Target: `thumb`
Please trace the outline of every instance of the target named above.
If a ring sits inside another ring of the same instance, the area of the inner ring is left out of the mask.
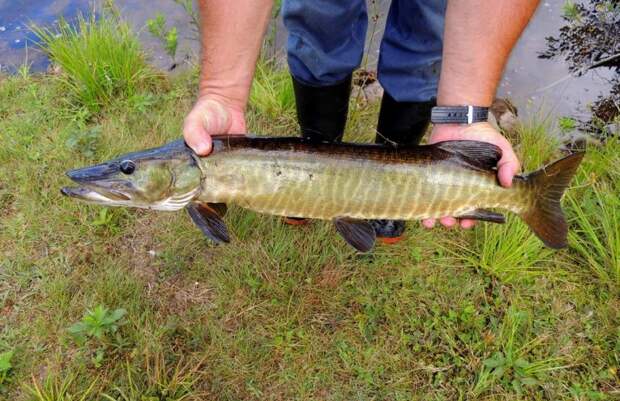
[[[500,183],[503,187],[507,188],[511,187],[513,178],[520,168],[520,164],[515,154],[511,151],[504,154],[498,163],[498,172],[497,176]]]
[[[204,156],[210,153],[212,145],[211,144],[211,138],[205,129],[200,117],[188,115],[184,123],[183,130],[184,138],[186,143],[197,155]]]
[[[183,131],[186,142],[197,154],[203,156],[209,154],[212,148],[211,139],[212,135],[224,134],[228,133],[231,123],[230,113],[218,102],[213,100],[208,99],[206,100],[198,101],[186,118],[184,124]]]

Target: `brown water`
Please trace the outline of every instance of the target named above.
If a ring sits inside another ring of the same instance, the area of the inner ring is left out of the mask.
[[[518,107],[521,115],[531,115],[541,113],[545,115],[570,115],[577,116],[586,114],[585,106],[606,90],[607,85],[597,71],[578,78],[571,78],[549,88],[549,86],[568,74],[568,68],[562,60],[540,60],[536,55],[545,48],[544,37],[556,34],[562,25],[561,12],[562,0],[542,2],[533,19],[521,38],[513,52],[498,91],[499,96],[511,98]],[[0,0],[0,70],[12,72],[25,63],[30,64],[33,71],[44,71],[49,63],[36,48],[35,39],[28,28],[28,24],[51,25],[61,17],[72,19],[79,13],[86,13],[92,10],[92,2],[85,0],[32,0],[26,1]],[[146,20],[153,17],[159,12],[166,16],[169,26],[176,26],[179,31],[179,48],[175,62],[193,58],[198,53],[198,45],[188,17],[182,7],[170,0],[115,0],[123,16],[134,26],[151,58],[152,63],[161,69],[168,69],[173,62],[165,53],[158,42],[148,34],[145,28]],[[369,14],[376,13],[379,17],[378,24],[369,26],[369,38],[374,29],[374,40],[368,44],[369,67],[376,61],[379,42],[390,0],[377,0],[374,6],[369,4]],[[284,45],[286,33],[280,21],[274,25],[277,32],[275,43],[278,49]]]

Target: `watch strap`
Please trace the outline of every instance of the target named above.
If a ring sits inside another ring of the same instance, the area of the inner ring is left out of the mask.
[[[432,108],[431,113],[431,122],[435,124],[470,124],[478,122],[483,122],[488,120],[488,108],[486,107],[468,105],[466,106],[437,106]]]

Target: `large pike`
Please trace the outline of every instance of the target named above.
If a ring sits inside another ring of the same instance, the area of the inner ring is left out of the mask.
[[[375,145],[314,143],[298,138],[278,138],[231,136],[213,137],[213,152],[206,157],[199,157],[180,140],[158,148],[128,154],[102,164],[70,171],[66,174],[81,186],[62,188],[63,194],[82,200],[103,205],[136,207],[170,211],[186,208],[193,220],[207,237],[217,242],[229,242],[229,235],[222,218],[228,202],[255,211],[274,215],[332,220],[337,230],[349,244],[361,251],[369,251],[374,246],[375,234],[367,219],[401,219],[406,220],[452,216],[502,223],[505,216],[487,209],[504,209],[517,214],[548,247],[557,248],[566,246],[567,226],[560,204],[561,198],[583,157],[583,153],[572,154],[532,173],[515,177],[511,188],[503,188],[497,183],[495,167],[501,156],[500,149],[491,144],[473,141],[452,141],[423,146],[389,147]]]

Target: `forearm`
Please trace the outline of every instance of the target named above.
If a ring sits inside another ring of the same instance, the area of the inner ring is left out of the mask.
[[[449,0],[446,15],[443,56],[437,102],[441,105],[473,105],[488,106],[492,103],[503,70],[514,45],[529,21],[540,0]]]
[[[246,106],[257,59],[259,55],[263,37],[271,15],[272,0],[235,0],[231,1],[215,0],[198,0],[201,22],[201,69],[199,89],[199,97],[210,96],[226,103],[230,106],[242,110]]]

